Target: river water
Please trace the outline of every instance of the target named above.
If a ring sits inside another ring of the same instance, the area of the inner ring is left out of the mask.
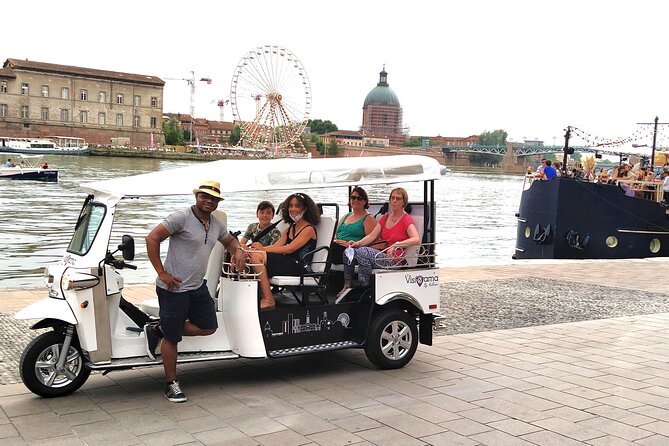
[[[0,288],[41,287],[44,266],[59,261],[64,254],[85,195],[79,187],[79,183],[168,169],[187,165],[195,162],[151,159],[87,156],[49,156],[51,166],[60,169],[60,178],[58,183],[44,183],[28,181],[0,180],[0,271]],[[516,220],[514,215],[517,211],[523,182],[522,176],[452,172],[434,185],[437,202],[437,252],[439,265],[478,265],[510,263],[515,243]],[[174,210],[192,204],[193,198],[189,196],[164,199],[131,200],[119,206],[111,241],[112,245],[118,244],[123,233],[135,236],[137,271],[123,270],[127,283],[153,282],[155,273],[146,257],[144,237],[159,221]],[[259,200],[270,199],[276,206],[289,194],[285,191],[262,193],[245,193],[222,201],[218,208],[228,213],[228,228],[233,231],[245,229],[249,223],[255,221],[255,209]],[[331,202],[335,199],[342,206],[346,206],[346,191],[336,194],[330,189],[316,189],[308,192],[316,201]],[[391,187],[369,187],[368,192],[372,201],[386,201]],[[409,197],[422,197],[422,185],[407,184]]]

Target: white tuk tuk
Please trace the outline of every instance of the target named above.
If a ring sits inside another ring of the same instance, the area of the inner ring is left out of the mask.
[[[335,296],[340,287],[332,285],[338,274],[329,254],[340,213],[337,203],[319,203],[324,214],[317,228],[317,247],[305,274],[299,277],[276,276],[271,279],[278,306],[271,311],[259,311],[258,281],[251,275],[233,275],[225,261],[221,244],[211,253],[206,280],[216,305],[219,328],[213,335],[202,337],[185,337],[179,345],[178,363],[239,358],[272,358],[350,348],[363,348],[372,364],[384,369],[399,368],[411,361],[419,342],[430,345],[435,321],[438,317],[440,296],[435,254],[436,220],[434,182],[443,176],[446,168],[429,157],[404,155],[362,158],[255,160],[223,160],[153,173],[82,184],[87,194],[66,253],[60,263],[46,267],[45,276],[49,297],[30,305],[16,314],[16,319],[39,319],[31,328],[52,328],[37,337],[25,348],[20,363],[20,372],[24,383],[33,392],[46,398],[70,394],[84,384],[91,371],[108,371],[160,364],[160,357],[152,361],[146,353],[143,325],[158,316],[157,299],[150,299],[137,307],[123,298],[124,280],[120,270],[135,267],[125,262],[134,260],[134,239],[124,234],[120,240],[112,240],[112,227],[117,210],[126,200],[191,194],[201,179],[212,179],[221,182],[221,193],[230,199],[232,193],[252,191],[307,191],[314,188],[340,189],[345,203],[352,187],[412,182],[423,182],[423,200],[412,200],[407,207],[422,239],[422,245],[405,253],[404,261],[392,268],[375,270],[370,287],[353,289],[341,296]],[[384,203],[370,202],[370,214],[379,216]],[[216,211],[215,218],[226,218],[223,213]],[[123,260],[113,257],[120,250]]]

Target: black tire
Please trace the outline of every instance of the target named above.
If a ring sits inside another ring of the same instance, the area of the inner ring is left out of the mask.
[[[52,331],[42,334],[31,341],[24,350],[20,362],[20,372],[22,380],[28,389],[37,395],[47,398],[69,395],[81,387],[85,382],[90,374],[90,370],[85,364],[85,359],[75,337],[69,349],[67,361],[64,365],[64,370],[57,373],[54,367],[58,359],[55,355],[61,351],[65,335]],[[55,372],[55,378],[48,384],[49,376]]]
[[[365,352],[370,362],[380,369],[396,369],[405,366],[414,356],[419,341],[416,321],[414,317],[401,310],[394,309],[382,310],[373,317],[365,346]]]

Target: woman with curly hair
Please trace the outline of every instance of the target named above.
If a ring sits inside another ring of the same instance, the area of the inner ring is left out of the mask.
[[[320,223],[320,212],[318,207],[308,195],[300,193],[293,193],[279,207],[278,211],[282,216],[283,221],[289,224],[277,242],[268,246],[263,246],[258,242],[251,244],[250,263],[254,264],[253,269],[258,276],[260,281],[261,298],[260,309],[271,309],[275,307],[275,301],[271,291],[269,277],[280,275],[296,276],[305,273],[303,265],[310,262],[310,258],[303,258],[306,253],[316,248],[317,235],[315,226]]]

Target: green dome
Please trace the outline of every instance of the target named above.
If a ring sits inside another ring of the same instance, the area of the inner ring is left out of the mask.
[[[400,105],[399,101],[396,94],[390,87],[384,86],[377,86],[370,91],[366,97],[363,107],[367,107],[369,105],[394,106],[399,107]]]
[[[364,102],[363,108],[369,105],[390,106],[400,107],[400,104],[396,94],[394,92],[389,86],[387,79],[387,73],[384,66],[383,70],[379,73],[380,77],[376,87],[369,92]]]

